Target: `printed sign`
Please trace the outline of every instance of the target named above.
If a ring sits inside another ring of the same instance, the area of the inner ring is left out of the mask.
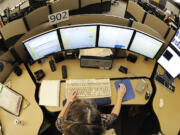
[[[49,20],[49,23],[52,25],[56,24],[60,22],[64,22],[63,21],[69,20],[69,11],[67,10],[66,10],[52,14],[48,16]]]

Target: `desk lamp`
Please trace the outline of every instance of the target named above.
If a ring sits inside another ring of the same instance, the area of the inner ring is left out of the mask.
[[[22,70],[16,65],[13,65],[17,62],[8,61],[4,60],[0,60],[0,72],[3,72],[4,67],[4,63],[7,63],[13,66],[13,70],[16,75],[19,76],[22,74]]]

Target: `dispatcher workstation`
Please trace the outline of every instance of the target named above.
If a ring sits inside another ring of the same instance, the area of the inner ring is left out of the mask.
[[[48,111],[52,112],[61,111],[66,94],[65,81],[72,79],[80,79],[82,84],[82,79],[95,79],[99,80],[104,79],[109,79],[111,95],[109,104],[114,105],[116,100],[116,93],[115,82],[119,80],[129,79],[132,86],[134,94],[134,98],[123,102],[123,104],[137,105],[138,104],[146,104],[153,100],[153,108],[160,122],[162,132],[178,133],[179,129],[178,124],[173,122],[177,119],[176,114],[173,119],[169,119],[169,123],[175,124],[171,131],[166,131],[166,123],[162,122],[167,114],[163,111],[164,107],[166,109],[174,103],[174,100],[178,101],[178,96],[180,92],[178,92],[179,86],[178,84],[179,80],[175,79],[174,84],[170,83],[170,79],[175,78],[179,75],[180,62],[178,40],[178,31],[169,46],[156,62],[155,57],[163,45],[163,41],[141,31],[136,29],[114,25],[100,24],[88,24],[84,25],[78,25],[66,27],[61,27],[36,35],[31,38],[24,41],[24,47],[33,61],[37,61],[32,65],[25,63],[20,66],[23,72],[21,76],[19,77],[12,73],[6,81],[7,85],[11,82],[9,86],[10,87],[25,97],[20,112],[19,119],[24,120],[24,126],[16,126],[13,122],[16,117],[2,110],[1,113],[1,122],[4,123],[9,122],[7,127],[3,127],[5,134],[12,134],[14,130],[19,134],[23,134],[33,132],[32,134],[38,134],[41,125],[43,120],[42,110],[38,106],[35,100],[31,98],[33,94],[37,98],[41,97],[41,91],[37,93],[39,84],[43,82],[42,80],[63,80],[61,82],[59,96],[59,107],[45,106]],[[126,51],[127,59],[122,58],[118,58],[112,54],[108,57],[103,57],[100,60],[99,56],[92,60],[92,57],[85,57],[81,56],[80,61],[77,55],[82,53],[80,52],[88,48],[114,48],[116,54],[120,50]],[[38,75],[41,75],[44,71],[45,77],[37,81],[34,73],[40,69],[43,71]],[[158,79],[161,75],[156,75],[156,70],[162,74],[162,67],[165,69],[168,75]],[[35,119],[37,116],[36,121],[32,127],[31,119]],[[167,111],[171,112],[177,110],[177,115],[180,110],[172,108],[173,109]],[[160,83],[163,79],[164,84],[166,80],[167,85],[165,86]],[[58,58],[52,57],[55,53],[59,54]],[[140,93],[137,89],[137,86],[142,87]],[[108,63],[102,63],[106,60],[109,60]],[[174,87],[169,90],[165,87],[170,87]],[[65,70],[62,67],[66,68],[67,72],[61,70]],[[157,61],[161,66],[161,67],[157,65]],[[144,86],[139,86],[141,82]],[[26,109],[26,107],[29,101],[30,103]],[[56,65],[54,61],[60,61],[56,63]],[[94,68],[86,68],[88,67],[96,67]],[[170,102],[168,98],[172,99]],[[157,79],[160,81],[155,81]]]

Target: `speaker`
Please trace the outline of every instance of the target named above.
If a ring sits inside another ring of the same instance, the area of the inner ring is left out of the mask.
[[[56,63],[60,62],[64,60],[64,57],[62,53],[55,53],[57,54],[53,54],[53,57]]]
[[[132,54],[128,54],[127,59],[129,61],[135,63],[137,59],[137,56]]]
[[[13,70],[16,75],[19,76],[22,74],[22,71],[19,66],[14,66]]]
[[[112,59],[111,57],[103,57],[89,56],[81,56],[80,62],[80,66],[83,67],[95,68],[104,69],[111,69],[112,67],[112,62],[113,64]]]

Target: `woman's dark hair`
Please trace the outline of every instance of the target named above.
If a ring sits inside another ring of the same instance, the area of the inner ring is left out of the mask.
[[[77,100],[71,105],[70,110],[67,116],[67,120],[65,120],[63,126],[63,130],[65,135],[102,135],[104,132],[104,128],[102,125],[100,114],[100,113],[97,109],[97,107],[95,103],[94,103],[90,100]]]

